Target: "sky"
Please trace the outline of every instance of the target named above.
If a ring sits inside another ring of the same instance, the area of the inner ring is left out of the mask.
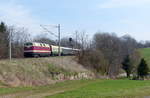
[[[130,35],[139,41],[142,40],[150,40],[150,0],[0,0],[0,21],[4,21],[7,25],[14,25],[20,27],[24,27],[28,29],[28,32],[33,34],[34,35],[41,34],[39,33],[48,34],[39,26],[42,25],[51,25],[45,27],[49,29],[49,30],[55,33],[57,33],[57,29],[51,26],[53,25],[61,24],[61,36],[65,37],[74,36],[76,30],[80,31],[81,32],[85,32],[92,38],[93,35],[97,32],[108,32],[113,33],[115,32],[118,36],[122,36],[126,34]],[[49,35],[51,37],[55,37],[50,34]]]

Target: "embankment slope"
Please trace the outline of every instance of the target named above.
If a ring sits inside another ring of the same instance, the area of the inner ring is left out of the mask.
[[[58,57],[40,58],[34,58],[16,59],[12,59],[12,61],[6,60],[0,60],[0,82],[7,84],[5,85],[16,86],[24,86],[41,85],[45,85],[53,83],[60,81],[69,80],[74,80],[84,78],[91,78],[93,77],[93,73],[90,71],[84,68],[82,65],[78,64],[75,58],[75,57],[68,56],[70,57],[65,56],[67,57]]]

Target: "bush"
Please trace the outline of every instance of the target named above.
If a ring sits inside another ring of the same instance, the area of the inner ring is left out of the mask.
[[[94,71],[102,74],[106,74],[108,69],[108,64],[107,60],[106,60],[101,52],[96,50],[95,51],[87,50],[85,51],[80,53],[79,58],[79,63],[80,63],[86,67],[87,68],[93,69]]]

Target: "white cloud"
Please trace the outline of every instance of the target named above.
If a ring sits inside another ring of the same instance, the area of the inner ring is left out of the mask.
[[[1,3],[0,6],[0,21],[4,21],[5,22],[9,25],[14,25],[20,27],[24,27],[28,29],[30,31],[28,32],[35,33],[39,33],[41,29],[40,30],[39,24],[40,22],[34,18],[33,17],[30,11],[31,10],[26,9],[23,5],[14,3],[13,0],[11,1],[13,2]]]
[[[99,5],[100,8],[112,8],[125,7],[139,7],[145,5],[150,4],[150,0],[107,0],[107,1]]]

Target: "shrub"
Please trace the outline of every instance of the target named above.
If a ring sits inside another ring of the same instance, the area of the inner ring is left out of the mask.
[[[96,50],[95,51],[87,50],[85,51],[83,52],[85,53],[80,53],[79,59],[79,63],[80,63],[86,67],[87,68],[93,69],[94,71],[102,74],[106,74],[108,69],[108,64],[107,60],[106,60],[101,52]]]

